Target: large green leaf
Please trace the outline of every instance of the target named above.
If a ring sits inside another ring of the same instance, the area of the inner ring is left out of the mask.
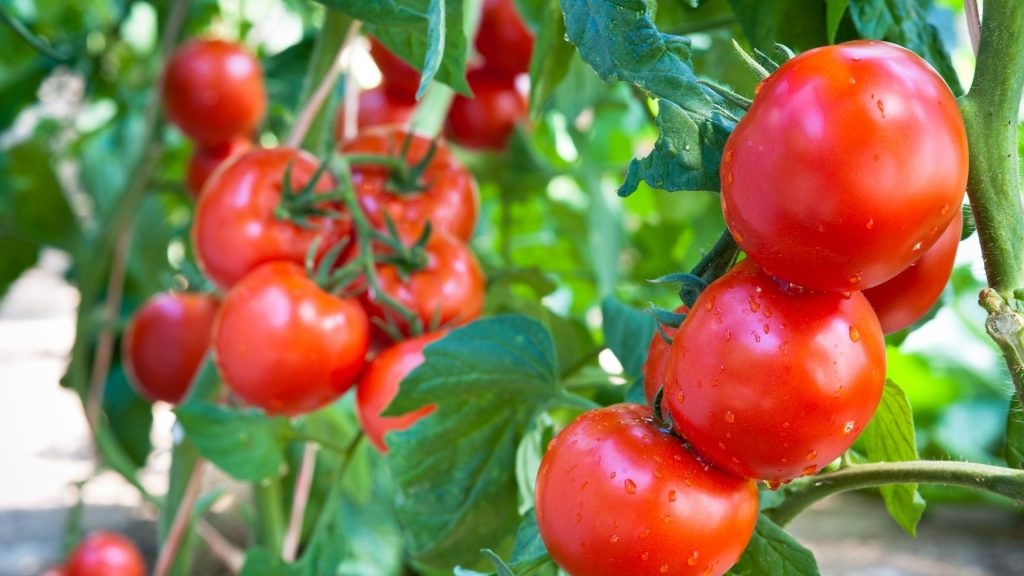
[[[34,265],[37,259],[39,247],[35,244],[15,237],[7,236],[0,231],[0,254],[4,254],[0,261],[0,296],[1,298],[20,275]]]
[[[279,474],[284,464],[284,445],[293,435],[287,419],[280,417],[269,417],[257,410],[238,410],[210,403],[196,401],[177,407],[175,412],[187,435],[202,455],[230,475],[239,480],[256,481]]]
[[[887,462],[910,461],[918,459],[913,418],[911,406],[906,396],[896,383],[890,380],[886,382],[883,396],[874,416],[864,431],[865,453],[870,462]],[[916,527],[924,511],[926,504],[917,489],[916,483],[886,485],[879,488],[886,506],[894,520],[911,536],[916,536]]]
[[[738,563],[729,573],[738,576],[759,576],[763,575],[782,576],[815,576],[819,574],[817,563],[812,553],[800,544],[785,531],[762,514],[758,519],[754,534]]]
[[[411,7],[411,2],[399,0],[314,0],[326,7],[346,13],[353,18],[369,24],[379,24],[393,26],[412,25],[426,20],[425,12],[418,11]]]
[[[0,234],[9,233],[25,240],[65,248],[71,246],[77,230],[77,222],[56,176],[52,153],[42,140],[27,140],[5,151],[6,158],[0,161]]]
[[[398,485],[398,511],[412,556],[423,564],[447,569],[456,564],[469,565],[480,561],[479,550],[502,542],[512,534],[518,522],[515,470],[516,448],[533,417],[559,397],[557,360],[551,336],[539,322],[522,316],[501,316],[478,321],[455,331],[424,349],[425,361],[402,382],[400,392],[384,414],[402,414],[433,403],[438,409],[407,431],[390,433],[388,460]]]
[[[717,190],[720,185],[718,172],[722,149],[740,111],[734,109],[709,89],[698,83],[690,60],[692,44],[688,38],[660,33],[653,23],[648,5],[642,0],[561,0],[568,38],[577,48],[581,57],[607,82],[621,80],[631,83],[659,101],[659,140],[651,154],[642,160],[633,160],[620,194],[627,195],[635,191],[641,181],[666,190]]]
[[[103,409],[109,420],[112,432],[137,467],[144,465],[151,449],[150,432],[153,420],[151,405],[132,388],[127,379],[122,367],[119,363],[111,371],[103,392]]]
[[[530,89],[529,104],[531,117],[537,118],[557,87],[567,76],[575,48],[565,38],[565,26],[558,0],[545,0],[539,4],[545,8],[541,12],[540,26],[535,39],[530,65]]]
[[[776,43],[782,43],[797,51],[801,51],[827,43],[826,30],[826,4],[821,0],[729,0],[751,46],[768,54]]]

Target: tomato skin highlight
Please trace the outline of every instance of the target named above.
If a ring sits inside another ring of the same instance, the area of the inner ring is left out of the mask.
[[[315,410],[337,399],[355,383],[364,366],[369,343],[369,326],[365,313],[355,300],[338,298],[321,290],[306,274],[305,270],[295,263],[282,261],[265,264],[250,273],[228,293],[217,316],[213,339],[216,363],[227,387],[249,404],[260,407],[270,414],[297,415]]]
[[[522,19],[513,0],[485,0],[477,35],[475,41],[475,47],[484,60],[484,66],[493,73],[511,79],[518,75],[528,71],[533,50],[534,36]]]
[[[658,389],[664,386],[664,377],[669,365],[671,343],[665,340],[661,333],[656,331],[651,340],[648,350],[648,354],[643,367],[644,394],[648,404],[653,405]],[[663,326],[662,329],[666,337],[672,339],[679,328]],[[688,313],[688,307],[683,303],[673,311],[677,313],[684,314]]]
[[[389,97],[383,85],[360,91],[358,98],[358,108],[356,116],[356,127],[358,132],[382,126],[395,126],[408,127],[411,123],[415,110],[415,105],[397,101]],[[345,139],[343,129],[345,117],[345,108],[343,102],[338,110],[334,127],[335,142],[341,142]]]
[[[318,167],[317,160],[307,153],[285,148],[250,150],[216,172],[207,184],[196,208],[192,230],[192,239],[200,269],[222,290],[226,290],[260,264],[278,260],[303,262],[310,245],[320,233],[324,236],[319,248],[321,256],[331,246],[349,235],[351,225],[348,220],[309,218],[315,229],[302,228],[287,220],[277,218],[274,213],[280,202],[285,171],[290,163],[292,191],[298,192],[311,180]],[[333,177],[325,171],[317,182],[315,190],[320,193],[331,191],[335,186]]]
[[[433,155],[420,179],[426,189],[415,192],[401,193],[391,190],[387,169],[379,165],[352,165],[352,181],[360,205],[374,227],[385,231],[385,213],[400,227],[410,228],[413,234],[420,232],[428,219],[432,224],[432,229],[446,232],[463,241],[469,240],[475,230],[479,208],[479,196],[476,182],[469,170],[458,161],[444,142],[435,143]],[[431,140],[406,128],[394,127],[384,127],[362,133],[340,146],[343,154],[369,154],[399,157],[407,138],[411,139],[406,158],[406,165],[413,166],[418,164],[430,150]]]
[[[139,550],[132,541],[117,533],[100,531],[91,533],[80,542],[70,556],[64,568],[67,576],[145,576],[146,572],[145,562]]]
[[[256,57],[238,44],[217,40],[193,40],[180,47],[169,60],[163,78],[162,92],[164,106],[169,120],[190,138],[204,146],[215,146],[239,137],[249,137],[262,120],[266,111],[267,101],[262,69]]]
[[[370,54],[380,71],[383,79],[381,86],[390,98],[397,103],[415,104],[416,100],[415,96],[419,86],[421,76],[419,71],[414,68],[399,57],[378,40],[370,36]]]
[[[123,363],[130,381],[136,390],[151,401],[159,400],[175,404],[182,400],[190,387],[191,382],[209,347],[211,331],[219,304],[213,296],[205,294],[165,292],[152,296],[135,314],[125,329],[122,344]]]
[[[659,428],[649,408],[635,404],[620,404],[583,413],[551,442],[539,468],[535,497],[538,529],[548,551],[557,565],[574,576],[721,575],[734,565],[751,538],[758,514],[758,492],[754,482],[733,476],[699,460],[682,441]]]
[[[449,111],[445,127],[445,135],[452,141],[468,148],[480,150],[498,150],[503,149],[514,130],[516,123],[526,118],[528,110],[527,98],[512,82],[491,75],[484,69],[470,71],[467,75],[467,80],[474,94],[472,98],[457,94]]]
[[[388,264],[377,264],[377,272],[380,289],[417,315],[426,331],[457,326],[473,321],[482,314],[484,302],[485,277],[473,252],[457,239],[440,230],[434,230],[426,246],[427,265],[404,279],[395,266]],[[408,336],[411,328],[382,303],[374,289],[370,289],[360,298],[370,319],[385,323],[391,318],[393,326],[402,334]],[[407,229],[398,231],[405,246],[412,246],[418,236]]]
[[[215,170],[229,160],[252,148],[252,143],[246,138],[235,138],[225,143],[210,147],[198,146],[193,150],[188,163],[186,173],[186,188],[192,198],[197,199],[200,195],[205,184]]]
[[[895,277],[875,287],[864,291],[864,295],[868,299],[875,311],[885,334],[895,333],[913,324],[925,315],[940,298],[952,272],[962,230],[962,213],[958,210],[955,218],[936,243],[924,253],[920,259]]]
[[[904,48],[884,42],[863,40],[809,50],[787,62],[761,84],[752,105],[728,139],[721,164],[722,205],[728,227],[743,250],[771,274],[810,289],[836,291],[865,290],[890,279],[922,256],[952,220],[964,197],[968,166],[967,137],[956,100],[942,79],[925,61]]]
[[[358,418],[367,437],[381,453],[387,453],[388,449],[384,439],[387,432],[406,430],[419,420],[435,410],[436,406],[430,405],[400,416],[388,417],[380,415],[398,394],[402,380],[424,361],[423,351],[426,346],[442,338],[446,333],[438,332],[403,341],[389,348],[379,355],[369,364],[358,385],[356,398]]]
[[[863,293],[816,293],[794,289],[763,273],[751,260],[744,260],[703,291],[674,338],[665,383],[664,400],[671,414],[675,429],[703,458],[736,475],[761,480],[782,481],[817,472],[845,452],[868,423],[881,399],[885,373],[885,342],[878,320]]]

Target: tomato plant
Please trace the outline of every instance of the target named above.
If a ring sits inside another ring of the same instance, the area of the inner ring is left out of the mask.
[[[355,383],[364,365],[369,341],[369,326],[365,314],[355,301],[335,297],[319,289],[301,267],[293,263],[281,261],[265,264],[250,273],[228,293],[217,316],[213,334],[214,357],[227,387],[248,403],[274,414],[297,414],[312,411],[337,398]]]
[[[218,306],[217,300],[210,295],[185,293],[161,293],[150,298],[135,314],[125,330],[122,346],[125,367],[133,383],[142,394],[149,399],[175,403],[183,399],[196,372],[207,351],[210,333]]]
[[[503,148],[514,130],[515,125],[526,117],[527,109],[527,100],[513,82],[485,69],[480,69],[469,72],[469,84],[474,93],[473,97],[456,96],[448,115],[445,134],[454,142],[473,149],[499,149]]]
[[[967,181],[967,138],[955,99],[943,79],[921,58],[901,47],[878,41],[858,41],[809,51],[789,61],[761,83],[753,104],[730,136],[721,163],[722,203],[727,222],[742,250],[773,274],[809,288],[836,291],[859,290],[873,287],[903,271],[937,241],[961,204]],[[792,166],[803,167],[795,175]]]
[[[528,70],[533,49],[534,37],[517,10],[514,0],[484,0],[479,28],[475,41],[475,47],[484,61],[483,66],[496,74],[511,78]]]
[[[541,464],[537,479],[536,506],[538,527],[551,556],[569,574],[709,574],[722,575],[735,564],[752,534],[758,511],[758,494],[754,483],[706,466],[676,438],[666,433],[653,418],[649,408],[624,403],[583,414],[552,441]]]
[[[250,141],[244,138],[236,138],[224,143],[210,147],[200,146],[194,149],[189,159],[186,175],[186,182],[187,190],[194,198],[198,198],[205,184],[213,172],[222,164],[234,157],[250,149],[252,145]]]
[[[85,537],[73,551],[67,562],[65,569],[68,576],[144,576],[146,572],[145,562],[139,550],[130,540],[119,534],[108,532],[94,532]]]

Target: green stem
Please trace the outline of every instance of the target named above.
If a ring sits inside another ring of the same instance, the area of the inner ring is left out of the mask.
[[[1018,115],[1024,82],[1024,3],[1019,0],[986,0],[976,70],[970,90],[959,102],[968,136],[970,168],[967,189],[979,237],[990,291],[982,292],[981,303],[989,312],[986,330],[1000,348],[1019,394],[1024,394],[1024,323],[1016,296],[1024,285],[1024,213],[1022,209],[1018,155]]]
[[[811,483],[791,495],[779,506],[767,512],[768,516],[780,526],[784,526],[815,502],[831,495],[847,491],[878,487],[893,484],[938,484],[982,490],[1007,497],[1019,503],[1024,503],[1024,471],[976,463],[947,461],[909,461],[858,465],[822,475],[809,478]]]
[[[252,488],[253,501],[256,513],[256,518],[258,529],[258,543],[276,556],[280,554],[283,542],[286,522],[282,497],[282,490],[280,480],[276,477],[253,483]]]
[[[300,111],[306,106],[324,77],[331,69],[338,51],[345,40],[348,29],[352,21],[345,13],[327,8],[322,26],[316,40],[309,61],[299,106]],[[331,141],[330,132],[335,107],[329,105],[321,108],[315,116],[302,142],[304,148],[313,151],[323,151]]]
[[[0,20],[10,28],[29,45],[38,52],[44,56],[58,62],[67,62],[71,60],[72,55],[56,49],[46,42],[34,34],[19,20],[10,14],[4,4],[0,4]]]

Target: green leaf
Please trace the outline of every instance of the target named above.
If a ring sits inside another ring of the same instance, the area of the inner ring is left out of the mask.
[[[471,95],[465,76],[468,53],[469,37],[465,20],[465,2],[454,0],[443,2],[436,0],[403,0],[402,4],[409,10],[424,17],[411,22],[406,20],[395,22],[385,19],[375,22],[367,21],[367,29],[383,44],[404,61],[418,70],[424,71],[424,78],[428,83],[429,69],[424,68],[436,58],[440,58],[436,71],[436,78],[458,92],[467,96]],[[430,53],[438,50],[438,31],[443,26],[444,32],[439,36],[444,45],[441,55]],[[361,3],[366,0],[350,0],[355,3]],[[443,10],[443,23],[439,22]],[[425,84],[421,83],[421,92]]]
[[[287,564],[277,555],[263,548],[251,548],[246,555],[245,561],[241,570],[238,576],[299,576],[303,574],[303,570],[300,566]]]
[[[736,566],[729,573],[737,576],[756,576],[769,574],[775,576],[815,576],[819,574],[817,563],[812,553],[800,544],[785,531],[762,514],[758,519],[753,537],[744,552]]]
[[[525,513],[533,508],[536,479],[540,464],[548,444],[555,435],[554,423],[548,414],[542,414],[533,421],[517,447],[515,466],[515,472],[519,493],[519,513]]]
[[[849,0],[826,0],[826,4],[827,36],[829,44],[833,44],[835,41],[836,34],[843,17],[846,12]]]
[[[380,24],[390,26],[406,26],[420,23],[427,19],[426,13],[408,5],[414,3],[406,1],[386,0],[313,0],[331,9],[341,11],[353,18],[362,21],[367,24]]]
[[[866,448],[865,453],[870,462],[891,462],[910,461],[918,459],[912,410],[907,397],[895,382],[887,380],[882,398],[873,418],[863,433]],[[887,509],[895,521],[912,537],[916,535],[916,527],[927,505],[917,490],[917,485],[908,483],[881,486],[880,490]]]
[[[24,272],[31,268],[36,262],[39,248],[36,244],[20,239],[0,234],[0,254],[4,254],[0,261],[0,298],[4,295],[10,287],[20,276]]]
[[[390,433],[388,460],[398,486],[398,515],[405,528],[410,553],[421,563],[445,569],[457,564],[470,565],[479,560],[479,550],[507,539],[518,523],[516,481],[514,471],[517,446],[533,418],[561,394],[557,384],[558,369],[552,337],[540,322],[521,316],[501,316],[481,320],[454,331],[425,349],[425,361],[402,382],[399,394],[384,415],[402,414],[433,403],[438,409],[406,431]]]
[[[127,379],[122,366],[118,364],[111,372],[103,391],[103,409],[109,420],[112,432],[137,467],[144,465],[151,449],[150,434],[153,420],[151,404],[145,400],[132,388]]]
[[[525,514],[522,521],[516,531],[516,538],[510,562],[506,563],[496,552],[485,548],[483,552],[494,566],[496,570],[488,576],[513,576],[530,574],[536,576],[556,573],[557,567],[549,556],[539,533],[534,509],[530,508]],[[456,576],[483,576],[484,573],[461,569],[455,569]]]
[[[619,360],[628,376],[637,377],[642,375],[643,365],[646,359],[651,339],[657,329],[655,321],[651,314],[628,306],[611,296],[602,300],[602,326],[605,342]]]
[[[558,86],[567,76],[574,52],[574,46],[565,40],[565,26],[558,0],[548,0],[541,4],[547,7],[542,13],[542,19],[534,43],[534,49],[531,59],[529,71],[531,80],[529,100],[530,116],[535,119],[540,117],[543,108]]]
[[[931,0],[849,0],[848,13],[856,30],[861,37],[870,39],[883,40],[899,44],[915,52],[933,65],[947,83],[955,96],[963,95],[963,89],[937,29],[928,20],[926,12]]]
[[[53,155],[41,140],[29,140],[7,150],[4,159],[0,161],[0,233],[16,234],[19,238],[37,243],[67,248],[73,245],[77,229],[77,223],[57,178],[52,161]]]
[[[257,410],[237,410],[210,403],[197,401],[176,408],[175,412],[186,433],[202,455],[234,478],[245,481],[256,481],[279,474],[284,463],[284,446],[292,434],[287,419],[280,417],[270,417]]]
[[[698,82],[691,63],[691,43],[688,38],[659,33],[652,20],[649,8],[643,0],[561,0],[568,38],[577,48],[581,57],[607,82],[622,80],[635,85],[659,101],[659,143],[647,158],[630,164],[629,173],[619,193],[625,196],[635,191],[641,180],[665,190],[717,190],[720,186],[718,174],[722,148],[740,112]]]
[[[776,43],[781,43],[799,51],[823,45],[827,42],[826,31],[826,4],[821,0],[729,0],[751,47],[768,54]]]
[[[1010,467],[1017,469],[1024,469],[1024,408],[1021,403],[1019,396],[1015,394],[1011,401],[1010,409],[1008,417],[1006,436],[1006,446],[1005,455],[1007,463]]]
[[[427,50],[422,70],[420,82],[416,95],[417,99],[421,99],[440,67],[444,52],[446,32],[445,23],[445,0],[430,0],[428,9]]]

